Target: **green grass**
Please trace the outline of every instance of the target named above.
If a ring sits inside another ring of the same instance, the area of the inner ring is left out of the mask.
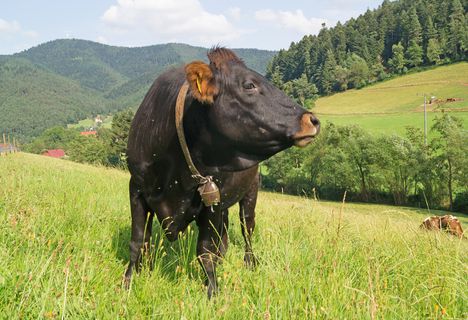
[[[393,134],[404,135],[406,131],[407,126],[417,127],[423,130],[424,126],[424,117],[423,113],[403,113],[399,114],[365,115],[360,114],[356,115],[336,115],[318,116],[322,122],[331,122],[340,125],[358,125],[369,132],[379,134]],[[429,136],[431,136],[430,128],[434,123],[434,119],[441,116],[441,113],[427,113],[427,125]],[[458,118],[462,119],[465,129],[468,127],[468,112],[451,112],[450,114]]]
[[[428,94],[428,101],[432,95],[443,101],[449,98],[457,98],[462,100],[454,102],[428,104],[428,118],[432,119],[443,109],[448,112],[454,112],[454,116],[463,118],[465,129],[468,125],[468,63],[462,62],[425,71],[399,77],[358,90],[353,90],[318,99],[314,111],[322,121],[331,121],[340,124],[358,124],[372,132],[391,133],[403,133],[405,126],[410,125],[422,128],[424,94]]]
[[[372,317],[390,319],[443,318],[468,318],[467,284],[468,241],[438,233],[420,231],[418,226],[429,213],[425,210],[387,206],[325,202],[297,197],[261,192],[259,196],[257,227],[252,245],[261,263],[254,272],[243,267],[243,242],[235,208],[231,213],[228,253],[218,273],[221,291],[215,299],[208,301],[202,284],[203,274],[195,258],[196,228],[191,228],[178,242],[171,244],[162,237],[157,227],[154,233],[155,269],[151,272],[146,268],[135,278],[129,291],[122,289],[121,279],[128,260],[128,244],[130,233],[130,219],[127,188],[129,175],[122,171],[90,166],[21,153],[0,158],[0,287],[0,318],[10,319],[59,318],[86,319],[145,318],[166,319],[308,319],[368,319]],[[461,217],[465,228],[468,221],[467,217]]]

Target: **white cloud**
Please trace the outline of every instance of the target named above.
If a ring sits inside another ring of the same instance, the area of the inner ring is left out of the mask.
[[[0,18],[0,34],[10,34],[19,32],[21,29],[20,24],[16,21],[9,22]]]
[[[8,37],[9,38],[19,36],[23,36],[27,38],[35,38],[39,35],[36,31],[28,30],[24,30],[21,26],[19,22],[15,20],[13,21],[7,21],[3,19],[0,18],[0,36]]]
[[[299,32],[303,34],[312,34],[317,33],[321,29],[322,23],[326,22],[326,19],[316,18],[306,18],[302,10],[288,11],[282,11],[280,10],[276,11],[269,9],[263,9],[255,12],[255,19],[258,21],[270,22],[274,22],[278,24],[278,26],[289,29]]]
[[[172,41],[189,42],[193,44],[210,45],[234,39],[240,37],[240,31],[235,28],[227,19],[224,15],[211,13],[205,10],[198,0],[181,0],[177,1],[169,0],[117,0],[117,4],[113,5],[106,10],[101,19],[107,26],[111,27],[115,34],[132,34],[136,37],[148,36],[159,41]]]

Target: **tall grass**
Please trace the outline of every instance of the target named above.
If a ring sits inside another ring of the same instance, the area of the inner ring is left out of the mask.
[[[252,245],[261,263],[254,271],[243,267],[243,242],[236,208],[231,209],[228,253],[219,269],[220,294],[208,302],[203,284],[203,273],[195,258],[197,230],[192,225],[178,242],[170,244],[162,235],[156,224],[152,242],[154,262],[153,271],[149,267],[152,258],[145,259],[145,268],[135,277],[129,291],[122,287],[122,276],[128,260],[128,246],[130,234],[130,219],[127,190],[128,176],[125,172],[25,154],[0,157],[0,317],[7,319],[55,318],[214,319],[373,319],[468,318],[468,284],[468,241],[437,233],[420,231],[418,226],[428,211],[387,206],[333,203],[263,192],[259,196],[257,226]],[[461,217],[465,225],[468,219]]]

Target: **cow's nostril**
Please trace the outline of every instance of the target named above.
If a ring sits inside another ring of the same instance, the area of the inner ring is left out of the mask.
[[[320,126],[320,121],[313,115],[311,115],[311,123],[315,126],[317,127]]]

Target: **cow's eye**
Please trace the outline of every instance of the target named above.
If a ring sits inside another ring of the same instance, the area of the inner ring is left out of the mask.
[[[256,88],[255,84],[253,82],[247,81],[246,83],[245,81],[243,85],[244,89],[248,90],[252,90]]]

